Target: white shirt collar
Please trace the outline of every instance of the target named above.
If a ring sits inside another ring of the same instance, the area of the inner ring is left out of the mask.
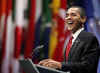
[[[84,28],[82,28],[78,30],[73,34],[72,33],[73,38],[72,43],[73,45],[73,43],[76,39],[80,33],[80,32],[84,30]]]

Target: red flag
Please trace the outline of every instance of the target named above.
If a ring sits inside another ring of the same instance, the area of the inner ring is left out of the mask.
[[[0,16],[0,32],[1,33],[0,36],[1,38],[0,39],[3,39],[1,41],[3,41],[3,43],[4,43],[4,40],[5,40],[5,35],[6,33],[5,32],[6,31],[6,22],[5,23],[6,9],[8,8],[6,6],[7,6],[7,3],[6,0],[1,0],[1,6],[0,6],[1,8],[0,9],[1,11],[0,11],[0,14],[1,16]],[[2,55],[4,54],[5,49],[2,49]],[[5,31],[4,31],[4,28],[5,28]],[[4,46],[2,46],[4,48]],[[3,31],[4,31],[4,34]],[[5,26],[5,27],[4,26]],[[3,37],[4,36],[4,37]],[[3,44],[4,45],[4,44]]]
[[[66,0],[62,0],[60,1],[61,3],[59,11],[58,20],[57,18],[58,24],[58,30],[57,28],[58,32],[58,42],[57,46],[53,55],[53,59],[59,61],[63,61],[63,57],[64,59],[63,54],[63,49],[65,40],[67,37],[69,33],[70,32],[66,30],[64,22],[65,16],[65,12],[67,7],[66,3],[67,5],[67,1]]]
[[[7,11],[5,12],[6,13],[6,16],[4,20],[3,25],[4,25],[4,30],[3,30],[3,39],[2,39],[2,73],[9,73],[11,71],[9,70],[9,66],[10,66],[11,50],[13,49],[11,48],[11,43],[8,42],[11,42],[11,36],[13,35],[11,34],[12,27],[11,24],[13,24],[11,23],[11,11],[12,9],[11,8],[12,8],[12,0],[8,0],[7,1],[5,0],[3,5],[6,7],[6,10],[5,9],[2,10]],[[5,4],[7,5],[5,6]],[[2,1],[3,2],[3,1]],[[6,3],[7,3],[7,4]],[[5,69],[6,69],[6,70]]]
[[[25,56],[24,54],[25,58],[30,58],[28,57],[32,58],[31,54],[32,56],[32,50],[34,47],[34,37],[35,23],[35,10],[36,6],[35,8],[36,4],[35,6],[36,2],[35,0],[31,0],[30,4],[31,3],[30,9],[30,13],[29,18],[30,16],[29,20],[28,31],[26,40],[25,49]]]

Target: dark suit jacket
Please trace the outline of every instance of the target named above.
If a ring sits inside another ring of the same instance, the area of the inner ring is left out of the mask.
[[[62,64],[62,70],[65,71],[70,71],[72,73],[97,73],[97,69],[98,59],[99,55],[98,57],[98,50],[99,46],[98,42],[96,38],[93,34],[88,32],[82,31],[76,39],[72,46],[69,54],[68,61],[66,62],[65,60]]]

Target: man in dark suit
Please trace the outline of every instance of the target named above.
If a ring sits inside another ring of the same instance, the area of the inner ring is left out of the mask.
[[[65,59],[63,63],[56,61],[55,61],[51,59],[46,59],[39,62],[39,64],[44,66],[53,68],[62,70],[63,71],[67,71],[65,72],[69,71],[71,73],[97,73],[98,57],[99,59],[98,52],[99,45],[96,37],[91,33],[84,31],[84,24],[86,21],[86,17],[84,9],[80,7],[76,6],[72,6],[72,7],[68,9],[66,13],[65,24],[67,26],[68,30],[70,30],[72,33],[73,38],[72,41],[71,47],[68,54],[68,57],[66,57],[67,55],[66,56],[67,48],[64,55]],[[68,44],[67,45],[68,47]]]

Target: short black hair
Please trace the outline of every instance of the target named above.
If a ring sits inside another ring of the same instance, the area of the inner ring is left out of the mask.
[[[80,16],[83,17],[87,16],[86,15],[85,9],[83,7],[79,6],[72,6],[67,9],[74,8],[78,8],[80,12]]]

